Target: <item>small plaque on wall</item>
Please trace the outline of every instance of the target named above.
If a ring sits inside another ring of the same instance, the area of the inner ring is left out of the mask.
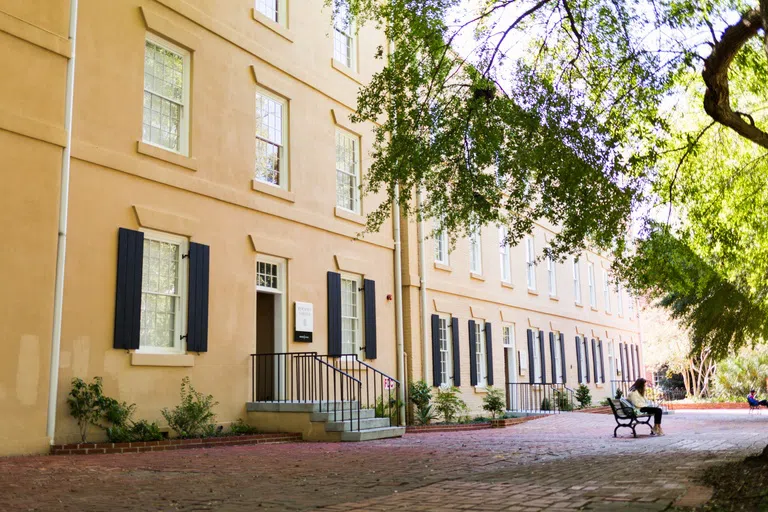
[[[311,303],[297,301],[295,304],[295,313],[294,317],[295,321],[295,326],[294,341],[301,342],[313,342],[313,304]]]

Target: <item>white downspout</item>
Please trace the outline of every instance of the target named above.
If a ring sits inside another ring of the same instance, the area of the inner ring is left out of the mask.
[[[49,383],[47,425],[47,434],[50,444],[54,444],[58,386],[62,322],[62,314],[65,266],[67,225],[69,194],[72,129],[76,51],[78,0],[70,0],[70,11],[69,38],[71,46],[71,55],[67,64],[65,99],[64,128],[66,135],[65,144],[62,155],[59,214],[56,269],[55,278],[54,303]]]
[[[401,425],[405,425],[405,386],[407,386],[405,371],[403,320],[402,287],[402,266],[401,243],[400,216],[400,204],[399,185],[395,183],[394,190],[393,219],[394,227],[394,246],[395,268],[396,336],[397,374],[397,378],[401,384],[398,399],[400,402],[400,421]]]
[[[429,383],[430,375],[429,342],[428,332],[429,326],[427,312],[427,304],[426,257],[424,243],[425,238],[424,231],[424,220],[422,216],[423,194],[423,190],[419,188],[417,199],[418,201],[418,212],[419,220],[417,229],[419,257],[418,266],[420,288],[419,288],[421,316],[422,374],[422,380]]]

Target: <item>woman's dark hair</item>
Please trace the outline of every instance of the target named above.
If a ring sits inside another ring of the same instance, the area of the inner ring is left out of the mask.
[[[630,388],[630,391],[635,390],[637,390],[640,394],[644,396],[645,392],[645,385],[647,381],[643,378],[638,378]]]

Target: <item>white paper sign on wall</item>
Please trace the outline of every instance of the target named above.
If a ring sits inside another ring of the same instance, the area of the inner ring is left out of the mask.
[[[295,301],[295,313],[294,317],[295,321],[295,332],[294,341],[305,342],[312,342],[313,336],[313,303]]]

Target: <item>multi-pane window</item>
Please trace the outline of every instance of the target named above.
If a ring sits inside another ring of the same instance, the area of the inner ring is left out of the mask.
[[[593,309],[596,307],[596,292],[595,281],[594,264],[589,262],[588,269],[588,282],[589,294],[590,305]]]
[[[529,290],[536,290],[535,258],[534,238],[531,235],[525,238],[526,258],[526,266],[527,284]]]
[[[628,315],[630,319],[634,319],[634,303],[635,299],[630,295],[628,297]]]
[[[603,382],[603,360],[602,343],[599,339],[596,342],[595,348],[597,352],[595,356],[596,365],[594,370],[595,378],[594,382],[596,383]]]
[[[617,293],[617,313],[619,316],[623,316],[623,293],[621,285],[617,285],[616,289]]]
[[[533,371],[534,381],[536,383],[544,383],[544,377],[541,370],[541,360],[542,356],[541,351],[541,347],[539,337],[539,332],[536,328],[533,331],[533,342],[532,346],[533,354],[532,363],[533,361],[533,368],[529,371]]]
[[[515,341],[514,336],[514,327],[510,325],[502,326],[502,342],[505,347],[510,347],[514,346]]]
[[[188,82],[189,70],[189,53],[155,36],[148,36],[145,42],[145,55],[142,141],[176,152],[187,153],[187,125],[189,86]]]
[[[482,260],[481,241],[480,228],[474,228],[469,237],[470,261],[470,272],[477,274],[482,274]]]
[[[548,289],[550,297],[557,297],[556,271],[556,263],[552,257],[548,255],[547,258]]]
[[[581,304],[582,300],[581,293],[580,270],[580,262],[578,258],[574,257],[572,262],[573,268],[573,278],[574,296],[574,300],[576,304]]]
[[[337,129],[336,134],[336,162],[337,206],[344,209],[355,213],[359,213],[359,178],[360,174],[359,155],[359,139],[355,136]]]
[[[263,261],[257,261],[257,286],[276,290],[280,289],[280,284],[278,279],[279,273],[279,268],[277,264]]]
[[[562,356],[560,335],[557,331],[554,334],[555,343],[554,348],[554,352],[552,355],[554,363],[555,374],[553,377],[555,383],[563,383],[562,364]]]
[[[355,46],[354,21],[351,15],[347,4],[344,1],[339,7],[334,19],[334,59],[351,69],[355,69]]]
[[[186,249],[187,243],[185,239],[168,235],[152,233],[144,233],[141,306],[140,350],[163,352],[169,352],[181,350],[183,268],[184,264],[182,256]]]
[[[481,321],[476,321],[475,325],[476,345],[475,358],[476,356],[477,380],[478,386],[483,387],[487,385],[487,375],[485,349],[486,342],[485,331],[485,324]]]
[[[508,231],[505,226],[499,227],[500,261],[501,278],[502,282],[509,283],[511,282],[510,253],[510,248],[507,242]]]
[[[440,384],[446,386],[452,385],[452,356],[451,352],[452,348],[451,317],[440,317],[438,322],[439,328],[440,360]]]
[[[283,14],[281,4],[283,0],[256,0],[256,10],[273,21],[279,23]]]
[[[611,313],[610,290],[609,282],[610,282],[609,276],[607,271],[603,270],[603,286],[604,296],[605,310],[607,313]]]
[[[587,381],[589,359],[589,355],[587,339],[583,337],[579,337],[579,341],[581,348],[581,358],[579,363],[581,370],[581,374],[582,378],[580,383],[586,383]]]
[[[256,95],[256,161],[255,178],[260,181],[274,185],[281,186],[287,186],[286,173],[286,158],[285,149],[286,143],[286,102],[277,97],[259,90]]]
[[[434,238],[435,254],[435,262],[442,264],[447,265],[449,264],[448,253],[448,239],[447,232],[443,229],[436,233]]]
[[[341,282],[341,300],[342,322],[342,354],[356,354],[362,345],[361,317],[362,313],[362,299],[360,289],[360,279],[351,277],[342,277]]]

